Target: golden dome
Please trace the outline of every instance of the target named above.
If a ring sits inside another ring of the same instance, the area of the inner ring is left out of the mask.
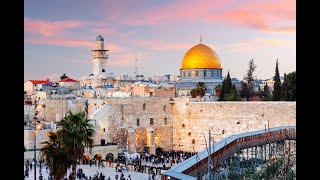
[[[189,50],[187,52],[183,57],[181,69],[189,69],[208,68],[221,68],[221,65],[220,60],[217,54],[209,47],[201,43],[195,46],[194,46]]]

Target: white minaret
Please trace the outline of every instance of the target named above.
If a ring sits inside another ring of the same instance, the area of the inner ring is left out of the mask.
[[[107,63],[108,55],[108,51],[110,50],[105,50],[104,47],[104,41],[103,37],[99,34],[99,35],[96,39],[96,49],[94,50],[90,50],[92,51],[93,69],[93,73],[95,77],[96,77],[103,72],[107,73],[106,72]]]

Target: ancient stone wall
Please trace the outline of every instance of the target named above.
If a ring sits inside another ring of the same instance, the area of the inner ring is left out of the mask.
[[[156,97],[133,97],[128,98],[85,99],[75,100],[46,100],[46,106],[44,114],[46,114],[46,119],[55,122],[58,113],[61,119],[61,113],[69,110],[76,112],[85,111],[87,100],[89,117],[93,122],[96,131],[95,144],[100,144],[102,138],[107,142],[118,143],[120,149],[126,149],[127,147],[132,151],[142,152],[148,145],[148,138],[154,138],[154,148],[160,147],[167,150],[199,151],[205,149],[205,143],[208,142],[208,131],[210,128],[214,143],[233,134],[235,134],[279,126],[296,125],[296,103],[294,102],[226,102],[190,102],[188,98],[174,98],[173,103],[170,98]],[[25,140],[31,138],[30,143],[25,143],[29,147],[33,148],[33,139],[30,134],[25,134]],[[153,129],[153,136],[146,131],[151,128]],[[26,107],[26,111],[30,112],[32,109]],[[40,132],[39,136],[42,136]]]
[[[226,102],[190,102],[186,99],[180,98],[182,99],[177,98],[173,108],[173,150],[193,151],[193,147],[197,151],[203,150],[207,141],[208,144],[208,131],[211,130],[212,137],[212,141],[216,142],[226,137],[237,134],[279,126],[296,126],[296,102]]]
[[[131,128],[136,132],[136,142],[128,141],[130,147],[138,151],[143,151],[143,148],[149,145],[145,142],[145,138],[147,135],[145,128],[149,127],[154,129],[154,133],[155,145],[165,148],[172,146],[172,133],[167,133],[172,131],[172,106],[169,102],[169,98],[160,98],[156,97],[144,98],[138,97],[140,98],[109,98],[104,101],[105,104],[101,106],[99,110],[91,114],[91,118],[95,120],[97,128],[98,127],[103,130],[97,133],[97,138],[103,138],[110,141],[112,143],[119,143],[119,148],[123,147],[126,148],[128,129]],[[93,103],[89,101],[91,105]]]

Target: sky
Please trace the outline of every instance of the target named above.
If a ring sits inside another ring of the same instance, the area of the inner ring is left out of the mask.
[[[48,78],[52,81],[56,81],[64,73],[75,80],[92,73],[91,49],[95,49],[95,40],[100,33],[103,37],[106,49],[110,50],[106,72],[112,72],[119,76],[127,75],[132,76],[135,70],[135,62],[137,58],[137,73],[147,76],[171,74],[178,75],[182,60],[186,52],[194,46],[200,43],[200,35],[202,39],[202,43],[212,48],[220,58],[224,76],[230,71],[230,76],[242,80],[248,69],[248,63],[252,58],[257,66],[254,74],[257,79],[268,79],[274,77],[276,62],[278,58],[280,75],[296,71],[296,0],[166,0],[97,0],[93,1],[83,0],[71,1],[59,0],[51,1],[25,0],[24,7],[24,80],[44,80]]]

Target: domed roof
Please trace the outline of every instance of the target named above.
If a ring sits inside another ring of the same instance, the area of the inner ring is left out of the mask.
[[[184,56],[182,62],[181,69],[185,69],[210,68],[221,68],[221,65],[220,60],[217,54],[209,47],[201,43],[195,46],[194,46],[189,50],[187,52]]]
[[[96,41],[104,41],[103,37],[99,34],[99,36],[97,36]]]

